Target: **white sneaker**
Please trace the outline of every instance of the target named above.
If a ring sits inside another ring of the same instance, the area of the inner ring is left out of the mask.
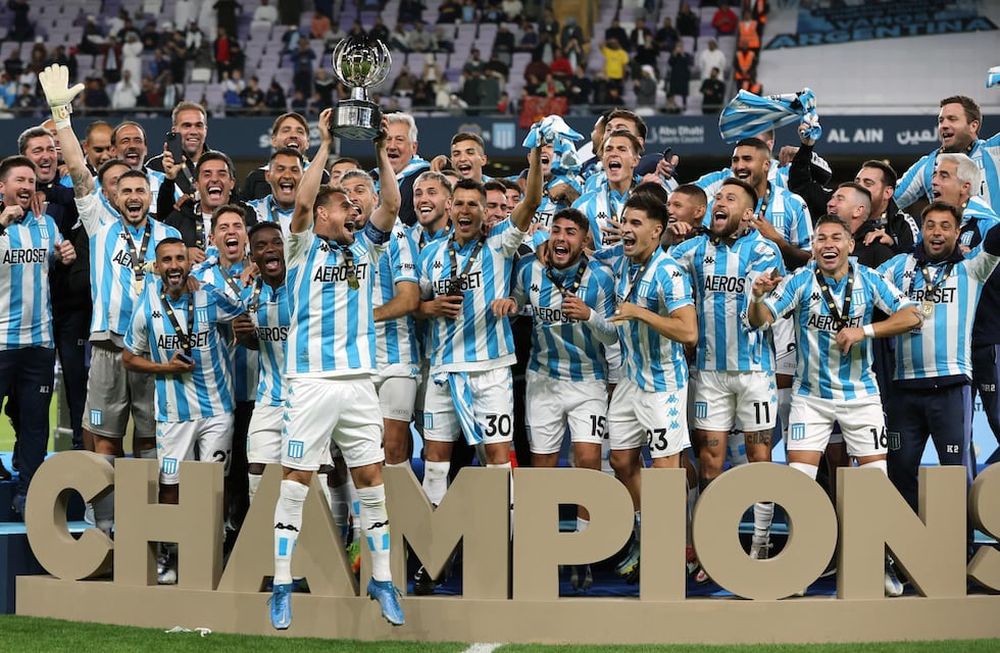
[[[166,567],[162,573],[158,573],[157,582],[160,585],[173,585],[177,583],[177,571],[175,567]]]
[[[749,556],[751,559],[760,560],[765,560],[769,558],[770,550],[773,547],[767,535],[763,538],[759,539],[755,536],[752,541]]]
[[[88,501],[85,505],[85,512],[83,518],[84,522],[91,526],[96,526],[96,520],[94,512],[93,504]]]
[[[889,597],[897,597],[902,595],[904,590],[904,584],[899,580],[894,567],[894,564],[891,558],[887,557],[885,564],[885,574],[884,579],[885,595]]]
[[[177,583],[177,561],[175,552],[161,542],[157,557],[157,582],[161,585],[172,585]]]

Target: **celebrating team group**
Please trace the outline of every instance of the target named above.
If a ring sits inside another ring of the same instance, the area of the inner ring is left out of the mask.
[[[373,145],[376,168],[369,174],[352,159],[331,157],[330,109],[319,116],[320,147],[309,153],[309,125],[294,112],[273,121],[271,158],[238,189],[232,160],[207,146],[207,114],[198,104],[180,103],[173,111],[173,133],[151,159],[141,124],[90,125],[82,146],[69,117],[80,85],[69,88],[67,69],[55,64],[38,75],[54,120],[19,137],[19,153],[0,162],[0,323],[0,390],[15,402],[23,491],[45,454],[28,443],[45,430],[56,349],[70,378],[53,309],[89,250],[90,364],[78,409],[84,445],[114,463],[131,419],[135,455],[159,460],[161,502],[177,503],[181,460],[213,460],[225,465],[228,524],[238,526],[268,463],[281,463],[282,479],[274,519],[274,579],[269,611],[275,629],[289,628],[296,589],[291,564],[311,477],[319,472],[335,520],[355,549],[366,546],[372,561],[367,591],[392,625],[404,623],[399,591],[406,579],[391,578],[383,465],[410,466],[414,430],[423,439],[423,488],[433,506],[444,499],[457,444],[471,445],[481,465],[510,468],[514,436],[526,432],[532,466],[556,467],[568,431],[572,465],[600,470],[604,459],[634,499],[634,533],[614,570],[627,581],[638,579],[641,526],[640,471],[644,465],[687,468],[692,500],[729,465],[770,460],[773,444],[784,436],[789,465],[815,479],[822,463],[880,468],[916,508],[917,468],[929,436],[942,463],[976,468],[970,445],[973,395],[979,390],[993,433],[1000,434],[996,384],[1000,335],[1000,229],[990,202],[1000,202],[1000,135],[981,141],[979,106],[964,95],[943,99],[938,118],[941,146],[899,178],[885,161],[866,161],[853,180],[829,188],[830,172],[804,128],[790,164],[775,161],[773,129],[735,142],[728,168],[683,185],[676,181],[677,156],[644,153],[644,120],[625,108],[601,114],[592,133],[593,159],[569,141],[561,119],[549,117],[532,126],[525,173],[510,179],[488,178],[483,140],[474,133],[457,133],[448,156],[419,157],[417,124],[407,113],[388,114]],[[755,503],[751,558],[767,558],[774,505]],[[177,549],[161,546],[159,581],[176,583]],[[113,499],[92,505],[96,526],[113,531]],[[589,565],[571,568],[573,587],[585,592],[593,580]],[[416,593],[432,593],[437,582],[421,567],[413,581]],[[887,557],[886,593],[902,594],[902,584]],[[710,580],[689,551],[690,570],[698,583]],[[903,211],[918,201],[928,203],[917,217]],[[588,514],[580,507],[575,528],[586,529]]]

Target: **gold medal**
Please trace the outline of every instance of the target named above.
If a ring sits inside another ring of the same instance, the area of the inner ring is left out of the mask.
[[[933,315],[934,311],[934,303],[928,300],[924,300],[921,305],[922,312],[925,317],[929,317]]]
[[[358,290],[360,285],[357,277],[353,275],[348,278],[348,285],[351,290]]]
[[[137,296],[141,294],[143,286],[143,278],[135,278],[133,282],[133,295]]]

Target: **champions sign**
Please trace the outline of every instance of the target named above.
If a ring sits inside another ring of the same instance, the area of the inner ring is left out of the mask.
[[[856,41],[941,34],[996,30],[997,26],[987,17],[979,15],[978,4],[956,0],[903,0],[894,2],[862,3],[847,6],[832,7],[827,3],[813,3],[820,6],[799,9],[796,34],[779,34],[766,44],[765,49],[775,49],[851,42]]]
[[[985,470],[968,493],[962,467],[921,468],[919,514],[914,514],[882,473],[868,469],[839,469],[836,510],[818,484],[794,469],[771,463],[755,463],[733,469],[717,479],[700,497],[693,516],[692,537],[702,565],[715,581],[736,596],[732,599],[686,598],[685,539],[686,479],[684,470],[642,470],[642,560],[639,598],[559,598],[558,565],[591,563],[611,556],[625,544],[632,527],[632,502],[624,486],[606,474],[584,469],[518,469],[513,472],[514,510],[509,520],[510,484],[506,469],[463,469],[437,509],[432,509],[410,469],[384,468],[396,580],[405,578],[405,542],[434,577],[460,543],[463,551],[463,596],[403,597],[406,625],[393,630],[359,590],[316,480],[305,502],[303,527],[293,559],[293,576],[306,578],[311,592],[294,595],[295,619],[287,635],[367,639],[600,643],[703,642],[709,643],[885,640],[1000,637],[1000,595],[967,593],[969,586],[1000,591],[1000,550],[985,546],[967,563],[966,504],[974,526],[995,536],[1000,533],[1000,465]],[[222,466],[188,461],[181,464],[179,504],[158,505],[155,461],[120,459],[113,468],[98,454],[68,451],[47,459],[32,481],[25,520],[30,546],[49,575],[17,578],[17,614],[164,628],[179,625],[242,633],[271,634],[263,585],[273,569],[273,516],[280,483],[280,469],[269,466],[228,562],[222,560]],[[744,511],[756,501],[776,501],[789,515],[789,538],[782,552],[768,560],[750,560],[739,542],[737,526]],[[115,492],[116,528],[114,541],[92,528],[76,540],[66,529],[66,507],[71,491],[91,500]],[[156,586],[154,541],[179,543],[179,577],[177,586]],[[887,548],[921,596],[883,598],[883,564]],[[795,596],[819,576],[836,550],[839,574],[836,599]],[[590,526],[580,534],[559,532],[559,505],[583,505],[590,511]],[[370,560],[363,560],[362,578],[369,576]]]

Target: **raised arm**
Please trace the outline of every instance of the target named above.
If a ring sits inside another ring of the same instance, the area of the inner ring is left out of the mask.
[[[388,125],[387,119],[383,118],[380,132],[378,137],[374,140],[380,185],[379,192],[379,205],[372,214],[370,221],[378,230],[385,232],[391,231],[398,216],[401,204],[401,196],[398,183],[395,182],[395,174],[393,170],[387,153],[386,140]]]
[[[84,85],[79,83],[71,88],[68,86],[69,74],[68,68],[60,64],[52,64],[38,74],[38,79],[50,107],[63,157],[72,181],[75,197],[80,198],[90,195],[95,189],[93,177],[88,169],[82,148],[72,128],[70,116],[72,112],[72,100],[84,89]]]
[[[295,206],[290,226],[291,233],[300,233],[308,230],[313,225],[313,212],[315,201],[322,179],[329,155],[332,141],[332,135],[329,129],[332,110],[328,108],[320,114],[319,129],[321,140],[318,150],[301,180],[296,195]]]
[[[529,229],[532,220],[543,198],[543,178],[541,162],[541,147],[534,147],[529,154],[529,168],[524,197],[514,208],[511,215],[511,222],[523,233]]]

